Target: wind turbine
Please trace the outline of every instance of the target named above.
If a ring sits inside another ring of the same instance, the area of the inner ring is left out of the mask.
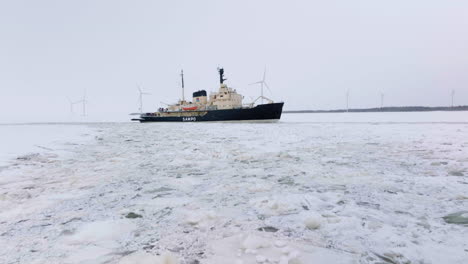
[[[143,112],[143,95],[150,95],[150,93],[143,92],[139,86],[138,85],[139,97],[139,102],[140,106],[139,109],[141,115]]]
[[[86,89],[82,98],[83,99],[76,101],[72,101],[68,96],[67,99],[70,105],[70,113],[72,114],[74,113],[73,108],[75,104],[82,104],[82,110],[83,114],[81,115],[85,116],[86,114],[86,103],[88,102],[86,98]]]
[[[455,90],[452,90],[451,93],[451,106],[453,109],[454,105],[454,100]]]
[[[82,99],[78,101],[73,103],[74,104],[81,103],[82,105],[82,116],[86,116],[86,103],[88,102],[86,98],[86,90],[84,90],[84,93]]]
[[[271,94],[272,93],[268,85],[265,81],[266,75],[266,67],[265,67],[262,80],[249,84],[250,85],[260,84],[261,88],[261,94],[260,99],[261,97],[261,102],[263,105],[263,99],[265,98],[263,94],[263,89],[264,85],[268,90]]]
[[[380,95],[381,99],[380,97],[381,101],[380,108],[382,109],[383,108],[384,98],[384,93],[381,93]]]
[[[76,102],[71,101],[71,100],[68,96],[67,99],[69,101],[70,107],[70,113],[73,114],[73,106]]]
[[[349,87],[346,91],[346,112],[349,112]]]

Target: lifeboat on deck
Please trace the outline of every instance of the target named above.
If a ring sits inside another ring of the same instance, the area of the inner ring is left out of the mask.
[[[183,107],[182,109],[185,111],[190,111],[197,110],[198,106],[194,106],[192,107]]]

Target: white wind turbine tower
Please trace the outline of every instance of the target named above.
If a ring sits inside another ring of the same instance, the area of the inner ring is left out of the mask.
[[[382,109],[383,108],[384,100],[384,93],[381,93],[380,95],[381,99],[380,97],[381,101],[380,108]]]
[[[143,95],[150,95],[150,93],[143,92],[139,86],[138,85],[139,97],[139,104],[140,106],[139,109],[141,115],[143,112]]]
[[[76,102],[71,101],[71,100],[68,96],[67,99],[69,101],[70,107],[70,113],[73,114],[73,106]]]
[[[81,103],[82,105],[82,116],[86,116],[86,105],[88,101],[87,100],[86,95],[86,91],[85,89],[82,99],[78,101],[73,103],[74,104],[76,104]]]
[[[346,91],[346,112],[349,112],[349,87]]]
[[[265,81],[266,75],[266,68],[265,66],[263,77],[263,79],[259,81],[250,84],[248,85],[260,84],[261,88],[261,96],[255,100],[255,101],[259,99],[260,97],[261,101],[261,104],[263,104],[263,99],[268,99],[266,100],[273,101],[269,99],[265,97],[264,98],[263,87],[265,86],[271,94],[271,91],[268,85]]]
[[[455,90],[452,90],[451,93],[451,106],[453,109],[454,105],[454,100]]]
[[[81,100],[76,101],[72,101],[68,96],[67,99],[70,105],[70,113],[73,114],[74,112],[74,105],[76,104],[80,104],[81,102],[82,106],[83,116],[87,115],[86,114],[86,104],[88,101],[86,99],[86,91],[85,91],[83,96]]]

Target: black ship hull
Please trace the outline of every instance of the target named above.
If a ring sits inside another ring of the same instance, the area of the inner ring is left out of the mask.
[[[258,105],[252,108],[230,109],[218,110],[173,112],[168,116],[159,116],[149,113],[141,115],[139,119],[132,119],[133,121],[148,122],[190,122],[213,121],[233,121],[256,120],[276,120],[280,119],[284,102],[279,103],[275,103]]]

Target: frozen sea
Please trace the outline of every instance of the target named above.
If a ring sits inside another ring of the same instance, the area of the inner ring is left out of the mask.
[[[223,123],[151,123],[0,124],[0,263],[64,263],[175,264],[218,263],[237,264],[262,263],[298,264],[321,263],[468,263],[468,210],[468,112],[425,112],[412,113],[284,114],[280,122],[272,123],[229,122]],[[457,222],[443,217],[455,213]]]

